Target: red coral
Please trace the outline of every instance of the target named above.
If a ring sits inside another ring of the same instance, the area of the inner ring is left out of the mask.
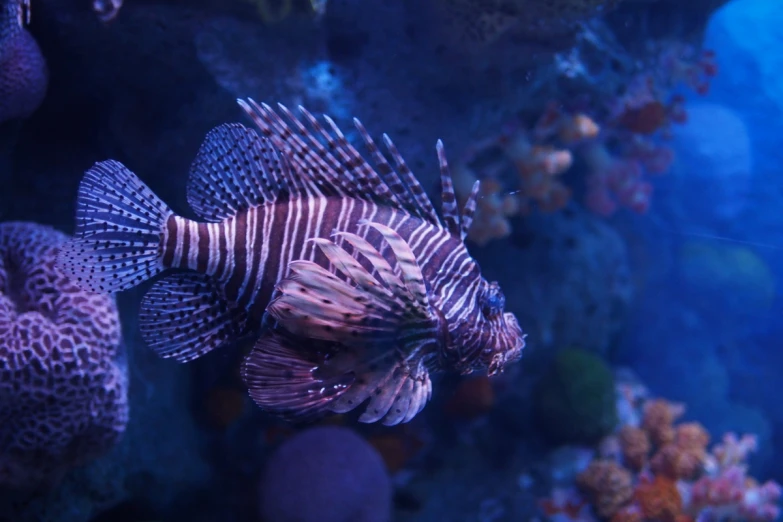
[[[678,517],[682,514],[683,502],[676,484],[673,480],[661,476],[657,476],[652,479],[642,479],[634,491],[634,498],[640,509],[645,519],[663,522],[676,522]]]

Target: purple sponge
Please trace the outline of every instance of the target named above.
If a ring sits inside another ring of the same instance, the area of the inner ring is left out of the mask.
[[[393,488],[383,460],[374,448],[364,439],[350,429],[334,426],[324,426],[309,429],[294,436],[283,444],[272,456],[267,465],[261,484],[261,511],[264,522],[388,522],[391,518],[391,512]]]

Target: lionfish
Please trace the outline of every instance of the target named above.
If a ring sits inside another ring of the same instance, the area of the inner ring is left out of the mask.
[[[366,403],[359,420],[393,425],[411,420],[432,396],[431,372],[450,369],[464,374],[484,368],[492,376],[520,358],[526,339],[514,315],[504,312],[504,296],[498,284],[484,279],[464,243],[476,206],[478,182],[460,214],[442,141],[437,143],[442,187],[442,218],[388,136],[382,137],[396,168],[391,165],[359,120],[353,121],[375,164],[369,165],[328,115],[321,122],[300,106],[301,120],[281,104],[278,110],[251,100],[237,100],[262,133],[233,122],[210,130],[192,163],[186,199],[200,219],[196,221],[177,215],[133,173],[116,160],[97,162],[83,177],[78,192],[76,237],[59,251],[58,266],[87,289],[102,292],[124,291],[170,269],[178,269],[157,280],[142,299],[139,321],[142,337],[160,356],[186,362],[247,336],[256,341],[242,363],[241,373],[253,400],[264,410],[294,421],[353,410]]]

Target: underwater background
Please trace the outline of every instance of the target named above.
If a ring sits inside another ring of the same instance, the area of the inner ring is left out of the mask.
[[[783,302],[779,288],[783,265],[783,2],[765,0],[124,0],[0,0],[0,521],[116,522],[663,521],[777,520],[783,478],[783,345]],[[226,122],[252,123],[236,102],[238,97],[328,114],[367,158],[350,121],[356,116],[376,139],[387,132],[425,190],[438,201],[440,178],[436,141],[444,142],[458,203],[464,205],[476,180],[482,181],[466,245],[487,279],[502,284],[506,306],[527,336],[522,358],[498,375],[445,373],[434,374],[432,400],[412,421],[394,426],[360,423],[353,414],[333,415],[305,425],[283,421],[255,405],[239,372],[246,346],[218,350],[186,365],[158,357],[139,332],[139,304],[150,282],[115,296],[83,294],[56,267],[57,250],[75,230],[78,183],[96,161],[121,161],[182,216],[192,216],[185,189],[193,159],[209,130]]]

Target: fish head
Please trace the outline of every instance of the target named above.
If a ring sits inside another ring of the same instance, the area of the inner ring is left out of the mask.
[[[525,344],[525,335],[514,314],[505,311],[505,296],[497,282],[489,282],[482,278],[473,311],[468,318],[464,319],[452,329],[450,353],[460,354],[459,361],[456,366],[464,375],[480,369],[486,369],[489,376],[503,372],[506,366],[520,360]]]

